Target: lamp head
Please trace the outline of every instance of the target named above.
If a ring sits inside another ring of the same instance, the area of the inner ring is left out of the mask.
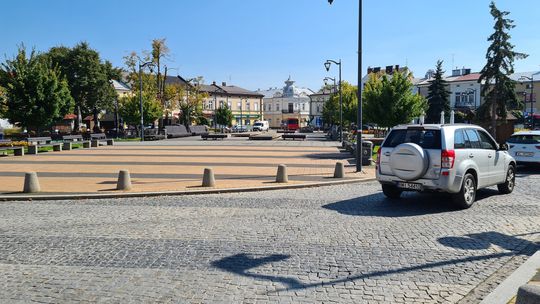
[[[324,65],[327,71],[329,71],[331,64],[331,62],[327,61],[324,63]]]
[[[328,85],[328,79],[326,78],[324,78],[324,82],[325,86]]]
[[[329,4],[331,5],[333,2],[333,0],[328,0]]]

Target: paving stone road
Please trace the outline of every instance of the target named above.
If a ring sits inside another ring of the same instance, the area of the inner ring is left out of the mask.
[[[376,182],[305,189],[219,195],[106,200],[19,202],[0,202],[0,303],[51,302],[90,302],[113,303],[139,302],[212,303],[477,303],[536,249],[540,228],[540,173],[520,174],[516,191],[510,195],[498,195],[493,188],[480,192],[478,202],[469,210],[455,210],[444,195],[407,194],[400,202],[385,200]]]

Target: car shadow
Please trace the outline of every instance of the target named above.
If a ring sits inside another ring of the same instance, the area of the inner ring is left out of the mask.
[[[527,177],[533,175],[540,175],[540,165],[536,165],[532,164],[533,165],[518,165],[517,168],[516,173],[516,177]]]
[[[401,199],[389,199],[381,192],[376,193],[351,199],[328,204],[321,207],[329,210],[336,211],[341,214],[355,216],[370,216],[393,217],[407,217],[450,212],[457,212],[462,210],[452,200],[450,195],[441,193],[427,193],[403,192]],[[482,189],[477,192],[477,202],[490,197],[494,195],[498,195],[498,191],[491,189]]]

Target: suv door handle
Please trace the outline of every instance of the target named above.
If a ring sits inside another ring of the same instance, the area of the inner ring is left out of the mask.
[[[389,152],[385,152],[384,154],[385,156],[389,156],[392,154]]]
[[[492,155],[490,154],[489,153],[488,158],[492,158]]]
[[[471,152],[471,154],[469,154],[469,158],[474,158],[474,156]]]

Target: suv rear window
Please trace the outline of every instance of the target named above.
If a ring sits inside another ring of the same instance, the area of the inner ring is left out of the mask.
[[[383,147],[393,148],[403,143],[413,143],[417,144],[424,149],[441,149],[441,131],[437,130],[418,128],[410,128],[408,129],[403,129],[393,130],[387,137],[383,145]]]
[[[540,143],[540,135],[537,135],[529,134],[527,135],[514,135],[510,137],[507,141],[509,142],[507,143],[524,144],[536,144]]]

